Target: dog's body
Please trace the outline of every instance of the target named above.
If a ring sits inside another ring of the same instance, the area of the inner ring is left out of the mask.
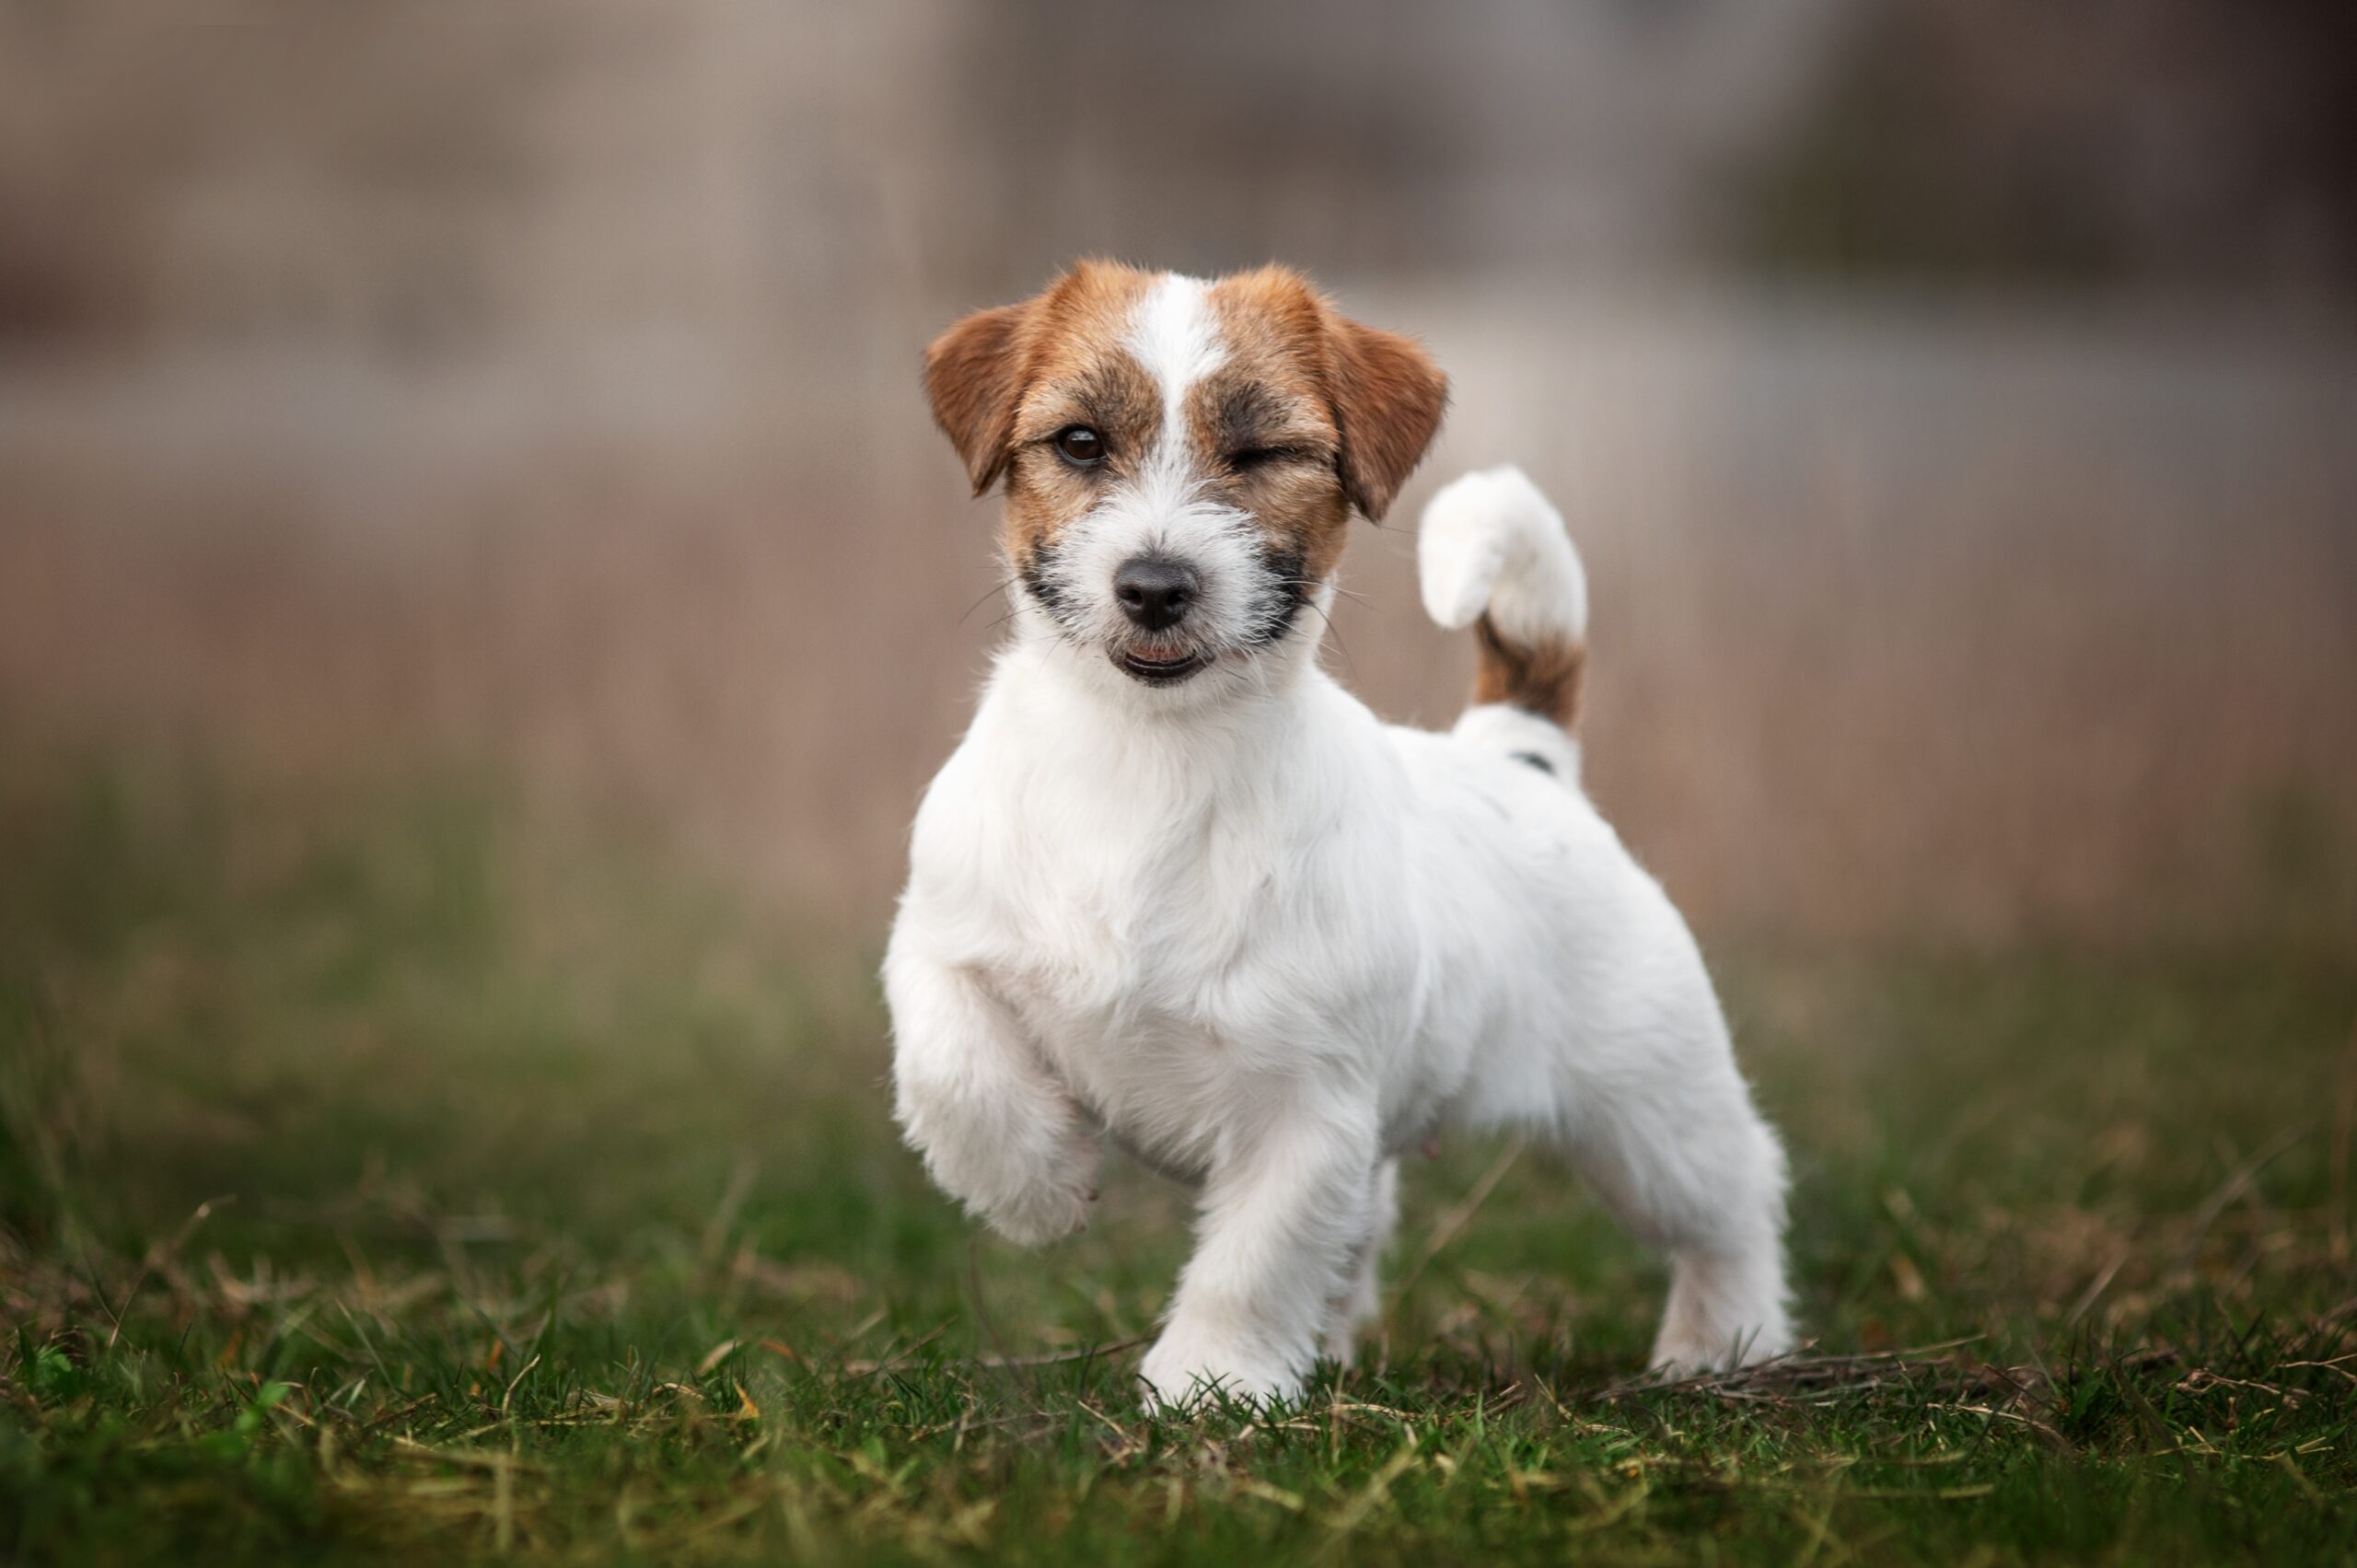
[[[887,960],[900,1118],[938,1182],[1009,1237],[1038,1243],[1080,1226],[1094,1191],[1100,1133],[1202,1191],[1201,1241],[1141,1377],[1165,1401],[1215,1385],[1251,1397],[1292,1395],[1321,1350],[1342,1361],[1376,1303],[1375,1265],[1393,1223],[1397,1159],[1445,1121],[1534,1128],[1557,1140],[1624,1221],[1671,1253],[1676,1275],[1655,1362],[1672,1368],[1718,1366],[1784,1351],[1782,1153],[1753,1109],[1701,958],[1679,916],[1579,791],[1572,718],[1585,626],[1585,585],[1559,517],[1516,472],[1469,476],[1434,499],[1422,540],[1426,604],[1446,625],[1476,625],[1485,648],[1480,702],[1445,736],[1385,726],[1317,666],[1315,622],[1292,611],[1330,600],[1337,517],[1381,509],[1438,423],[1438,373],[1402,412],[1352,401],[1348,355],[1422,354],[1399,340],[1309,351],[1273,372],[1236,349],[1260,312],[1188,280],[1083,268],[1101,296],[1071,319],[1118,323],[1113,353],[1156,397],[1110,392],[1100,361],[1062,372],[1086,407],[1057,405],[1055,292],[1005,341],[1010,530],[1016,623],[966,738],[930,788],[914,827],[911,876]],[[945,366],[960,356],[954,331],[933,356],[935,409],[988,485]],[[1286,274],[1256,274],[1277,313],[1355,333]],[[1246,404],[1285,445],[1237,448],[1236,412]],[[1225,367],[1237,387],[1281,384],[1286,396],[1197,395]],[[1386,438],[1407,457],[1369,471],[1366,447]]]

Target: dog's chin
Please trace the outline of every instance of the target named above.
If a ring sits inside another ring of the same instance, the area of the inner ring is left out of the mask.
[[[1139,684],[1159,688],[1176,687],[1190,680],[1214,663],[1215,654],[1202,649],[1167,655],[1142,652],[1130,647],[1117,646],[1109,651],[1113,666]]]

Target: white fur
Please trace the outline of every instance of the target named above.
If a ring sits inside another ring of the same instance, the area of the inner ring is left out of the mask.
[[[1520,470],[1510,465],[1465,474],[1435,494],[1425,509],[1419,536],[1419,566],[1422,598],[1428,612],[1443,627],[1463,630],[1486,610],[1498,632],[1509,641],[1528,645],[1551,636],[1581,641],[1587,628],[1586,578],[1559,513]]]
[[[1542,718],[1502,707],[1472,708],[1449,735],[1386,726],[1317,666],[1315,621],[1170,690],[1140,686],[1018,594],[1015,624],[967,736],[931,785],[914,824],[911,872],[884,970],[895,1030],[896,1115],[937,1183],[1009,1237],[1037,1244],[1086,1223],[1102,1133],[1201,1191],[1200,1239],[1140,1376],[1151,1398],[1182,1403],[1212,1385],[1254,1399],[1295,1396],[1321,1349],[1341,1359],[1375,1306],[1375,1268],[1394,1220],[1397,1160],[1442,1121],[1533,1128],[1554,1139],[1627,1225],[1670,1253],[1675,1276],[1654,1363],[1684,1370],[1752,1361],[1789,1348],[1781,1249],[1784,1160],[1735,1067],[1725,1026],[1695,945],[1674,909],[1576,787],[1571,738]],[[1490,611],[1502,628],[1584,626],[1585,584],[1558,517],[1520,475],[1505,470],[1453,485],[1427,517],[1425,587],[1443,621]],[[1147,540],[1206,566],[1206,614],[1234,613],[1212,586],[1250,520],[1198,501],[1181,451],[1092,511],[1062,552],[1068,589],[1109,618],[1110,567]],[[1197,287],[1171,284],[1150,294],[1132,339],[1166,392],[1165,450],[1178,449],[1180,393],[1216,357]],[[1548,776],[1515,753],[1566,763]]]
[[[1183,431],[1183,401],[1187,389],[1224,363],[1226,354],[1216,334],[1207,299],[1207,285],[1200,279],[1168,273],[1159,276],[1137,309],[1125,343],[1162,391],[1165,436]]]

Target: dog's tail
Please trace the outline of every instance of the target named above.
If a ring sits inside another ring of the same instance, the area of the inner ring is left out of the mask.
[[[1520,470],[1511,465],[1464,475],[1439,491],[1426,505],[1420,527],[1419,563],[1423,602],[1431,616],[1446,629],[1473,628],[1480,648],[1473,701],[1478,704],[1504,704],[1538,714],[1570,733],[1577,718],[1586,644],[1587,595],[1585,572],[1558,512]]]

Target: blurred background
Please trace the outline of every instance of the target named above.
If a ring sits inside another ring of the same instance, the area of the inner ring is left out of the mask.
[[[40,744],[162,746],[297,780],[477,767],[520,780],[530,798],[627,819],[812,933],[865,953],[881,940],[914,798],[959,731],[993,639],[992,503],[970,503],[916,383],[923,344],[963,310],[1027,294],[1082,253],[1207,273],[1279,259],[1311,270],[1355,316],[1423,337],[1455,379],[1453,419],[1388,524],[1356,540],[1329,662],[1386,715],[1446,723],[1468,688],[1469,651],[1426,624],[1411,595],[1411,523],[1430,488],[1469,465],[1519,460],[1565,507],[1596,578],[1590,780],[1604,807],[1707,932],[1758,940],[1983,944],[2237,937],[2344,944],[2357,927],[2357,13],[2333,0],[1485,0],[1450,5],[871,0],[865,4],[135,5],[0,0],[0,725]]]
[[[1931,1560],[2333,1554],[2357,1493],[2344,1371],[2357,1349],[2357,8],[2344,0],[0,0],[0,1557],[64,1562],[555,1557],[816,1557],[938,1559],[970,1525],[1036,1561],[1126,1562],[1189,1529],[1223,1562],[1373,1516],[1422,1558],[1496,1557],[1525,1525],[1580,1558],[1788,1560],[1832,1550]],[[1587,783],[1703,935],[1748,1074],[1792,1151],[1798,1311],[1827,1353],[1928,1350],[1874,1393],[1653,1412],[1609,1402],[1645,1353],[1661,1271],[1535,1148],[1463,1137],[1412,1173],[1364,1389],[1457,1469],[1399,1471],[1402,1434],[1359,1416],[1248,1447],[1129,1438],[1127,1377],[1188,1245],[1184,1193],[1116,1167],[1089,1232],[1041,1259],[988,1239],[930,1185],[889,1123],[878,957],[917,796],[966,724],[996,637],[995,501],[974,501],[919,391],[923,347],[961,312],[1028,295],[1086,253],[1201,272],[1292,261],[1366,321],[1422,336],[1455,381],[1451,422],[1387,521],[1353,540],[1328,663],[1387,716],[1445,725],[1469,691],[1472,652],[1416,603],[1411,528],[1431,490],[1469,466],[1519,461],[1564,507],[1593,577]]]

